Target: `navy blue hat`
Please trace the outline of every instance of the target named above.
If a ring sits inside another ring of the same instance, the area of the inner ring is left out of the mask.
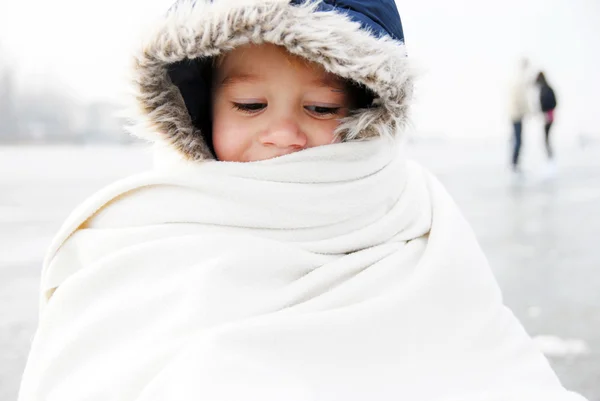
[[[320,11],[334,11],[345,14],[352,20],[361,24],[362,28],[370,32],[376,36],[381,36],[388,35],[396,40],[404,42],[404,36],[400,16],[394,0],[319,0],[317,9]],[[291,0],[291,4],[302,4],[315,0]]]

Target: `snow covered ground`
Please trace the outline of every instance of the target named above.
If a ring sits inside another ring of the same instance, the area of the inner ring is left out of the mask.
[[[558,150],[558,171],[555,177],[549,178],[544,166],[542,154],[534,142],[528,143],[523,155],[525,175],[513,178],[506,166],[508,143],[479,141],[427,141],[409,144],[407,154],[433,170],[447,187],[473,226],[492,264],[508,305],[521,320],[538,345],[548,356],[564,384],[569,388],[580,392],[592,401],[600,401],[600,260],[600,250],[597,244],[600,232],[600,145],[591,143],[584,149],[573,143]],[[42,258],[51,238],[71,209],[96,190],[116,179],[142,170],[150,165],[150,153],[141,147],[0,147],[0,400],[14,400],[37,319],[37,289]]]

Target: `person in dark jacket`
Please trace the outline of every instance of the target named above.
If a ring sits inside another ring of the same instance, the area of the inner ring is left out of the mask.
[[[552,161],[554,154],[550,139],[550,131],[554,121],[554,114],[557,103],[554,91],[550,85],[549,85],[543,72],[539,72],[536,79],[536,83],[540,90],[539,94],[540,108],[544,115],[545,121],[544,129],[545,135],[545,143],[548,159]]]

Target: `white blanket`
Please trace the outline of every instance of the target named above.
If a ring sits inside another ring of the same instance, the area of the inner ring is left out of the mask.
[[[582,400],[562,388],[548,364],[501,299],[501,295],[473,233],[441,185],[416,164],[407,163],[389,143],[381,139],[368,142],[335,144],[257,163],[168,163],[155,171],[118,182],[90,198],[66,221],[45,262],[42,280],[41,318],[21,387],[20,400],[140,400],[258,400],[262,401],[443,400]]]

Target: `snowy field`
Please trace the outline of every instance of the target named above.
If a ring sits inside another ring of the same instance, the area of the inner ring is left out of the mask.
[[[545,170],[541,154],[531,142],[525,150],[525,175],[518,179],[511,176],[506,166],[508,144],[503,142],[463,141],[424,141],[407,146],[407,154],[433,170],[447,187],[473,226],[490,260],[505,296],[505,300],[548,356],[566,387],[582,393],[591,401],[600,401],[600,249],[597,243],[600,233],[600,144],[590,144],[585,149],[573,144],[558,149],[558,174],[550,178]],[[150,164],[150,153],[141,147],[0,147],[0,400],[14,400],[37,320],[37,291],[40,269],[45,249],[69,211],[93,192],[116,179],[146,169]]]

